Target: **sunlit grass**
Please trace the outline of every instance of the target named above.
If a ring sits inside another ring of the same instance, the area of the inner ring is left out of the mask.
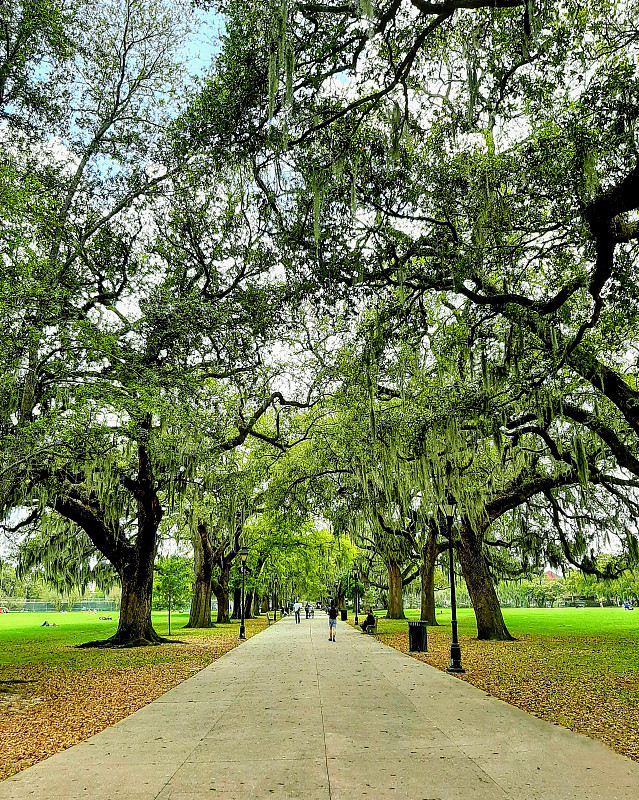
[[[83,612],[57,613],[53,612],[19,613],[0,614],[0,666],[46,664],[51,667],[78,668],[104,668],[163,663],[181,659],[179,648],[161,647],[104,650],[100,649],[79,649],[77,645],[90,641],[106,639],[116,632],[118,619],[117,612],[100,612],[94,615]],[[171,614],[171,639],[189,644],[206,644],[206,641],[229,636],[237,639],[240,624],[236,621],[208,629],[187,629],[183,627],[188,620],[188,614]],[[152,615],[154,629],[165,638],[168,634],[168,612],[157,612]],[[246,620],[247,636],[262,628],[263,621]],[[40,627],[45,620],[58,627]],[[113,619],[100,620],[100,616]]]
[[[502,612],[507,626],[513,636],[532,634],[544,636],[597,635],[607,635],[618,636],[626,634],[635,635],[639,634],[639,609],[632,611],[614,607],[597,607],[579,608],[568,607],[564,608],[503,608]],[[472,609],[460,608],[457,612],[459,633],[470,636],[476,635],[475,618]],[[437,620],[440,625],[450,626],[450,609],[438,609]],[[386,611],[375,611],[386,626],[405,625],[405,621],[385,620]],[[407,619],[419,619],[419,609],[409,609],[405,611]]]

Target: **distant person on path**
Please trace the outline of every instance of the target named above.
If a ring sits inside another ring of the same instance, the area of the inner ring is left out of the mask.
[[[307,620],[310,616],[310,603],[307,601],[304,608],[305,608],[305,614]]]
[[[366,609],[367,615],[364,621],[360,626],[363,632],[366,632],[366,629],[375,625],[375,618],[372,612],[371,608]]]
[[[301,604],[298,599],[294,604],[295,624],[296,622],[296,624],[301,622],[300,615],[300,611],[302,607],[302,604]]]
[[[335,642],[336,627],[337,617],[338,612],[334,600],[332,600],[328,610],[329,624],[329,641]]]

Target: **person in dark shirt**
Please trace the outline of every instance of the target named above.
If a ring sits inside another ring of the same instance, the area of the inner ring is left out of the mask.
[[[329,641],[335,642],[335,638],[337,617],[337,609],[334,600],[331,600],[330,606],[328,610],[329,624]]]
[[[367,615],[363,623],[359,624],[363,632],[366,632],[367,628],[375,625],[375,618],[372,612],[372,609],[368,608],[367,611]]]

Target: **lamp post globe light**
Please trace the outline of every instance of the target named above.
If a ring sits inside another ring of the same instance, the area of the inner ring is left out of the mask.
[[[358,571],[357,566],[353,566],[354,589],[355,591],[355,612],[354,623],[356,626],[359,624],[358,619],[358,610],[359,606],[358,599]]]
[[[453,543],[452,542],[452,528],[454,508],[453,504],[447,503],[442,507],[446,517],[449,555],[450,584],[451,596],[451,634],[450,663],[446,671],[453,673],[464,673],[465,671],[462,666],[460,645],[458,640],[457,627],[456,604]]]
[[[241,609],[241,620],[239,634],[239,639],[241,640],[246,639],[245,632],[245,581],[246,563],[248,555],[248,548],[245,546],[240,549],[239,554],[241,559],[242,575]]]

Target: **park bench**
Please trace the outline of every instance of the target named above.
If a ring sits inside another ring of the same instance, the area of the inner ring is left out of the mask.
[[[366,628],[364,632],[369,635],[373,635],[373,636],[377,634],[377,626],[378,622],[377,617],[375,617],[375,621],[373,625]]]

